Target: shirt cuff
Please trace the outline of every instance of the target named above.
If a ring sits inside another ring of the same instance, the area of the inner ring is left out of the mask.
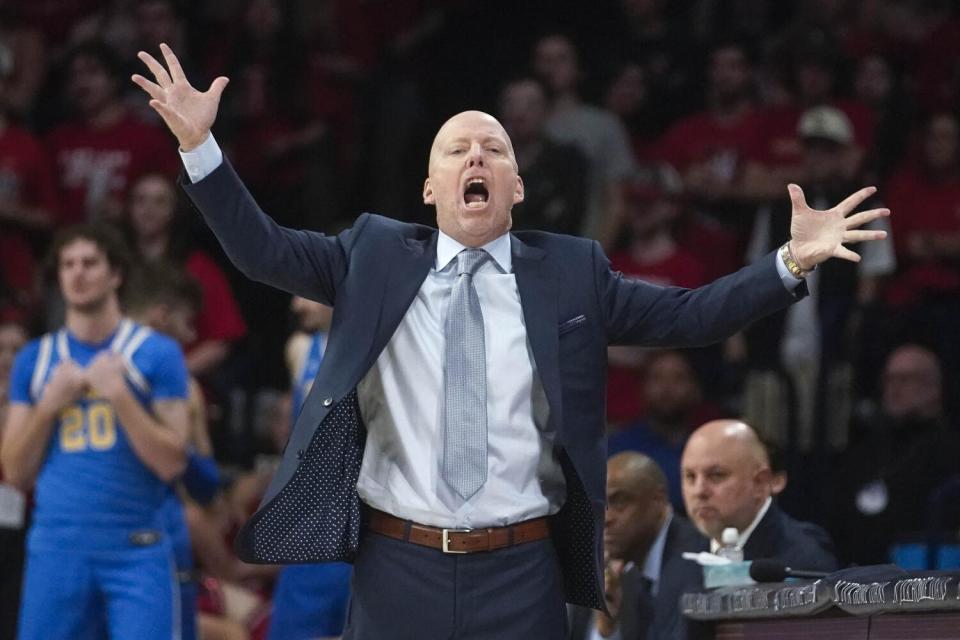
[[[778,274],[781,280],[788,291],[793,291],[803,280],[803,279],[795,277],[787,268],[780,256],[779,251],[774,252],[774,257]]]
[[[184,167],[191,183],[197,183],[211,173],[223,163],[223,153],[211,132],[201,144],[191,151],[179,151]]]

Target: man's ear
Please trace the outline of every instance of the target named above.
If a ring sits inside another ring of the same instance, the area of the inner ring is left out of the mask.
[[[517,179],[517,184],[516,189],[514,193],[513,200],[513,204],[518,204],[524,201],[524,186],[522,178],[518,174]]]
[[[755,486],[759,489],[761,489],[769,495],[772,490],[773,475],[769,467],[764,466],[757,470],[754,479]]]
[[[430,179],[428,177],[425,181],[423,189],[423,200],[424,204],[429,205],[435,205],[436,203],[435,197],[430,183]]]

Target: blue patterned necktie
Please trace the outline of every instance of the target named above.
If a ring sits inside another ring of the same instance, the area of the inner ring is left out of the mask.
[[[444,449],[442,474],[447,483],[465,500],[475,494],[487,479],[487,404],[485,347],[483,317],[473,281],[474,273],[491,257],[485,251],[478,249],[466,249],[457,256],[457,278],[452,289],[446,322],[445,339],[444,395]]]

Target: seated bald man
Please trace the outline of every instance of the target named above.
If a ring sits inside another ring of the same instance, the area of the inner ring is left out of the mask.
[[[681,464],[683,496],[688,515],[699,530],[711,539],[711,550],[716,551],[724,527],[734,527],[740,532],[739,545],[743,548],[745,560],[764,558],[780,560],[792,568],[825,571],[838,569],[833,543],[826,531],[814,524],[795,520],[782,511],[773,501],[774,482],[767,451],[752,428],[743,422],[731,420],[716,420],[702,425],[690,437],[682,455]]]

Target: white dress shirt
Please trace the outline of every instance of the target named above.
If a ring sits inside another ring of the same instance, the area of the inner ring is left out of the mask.
[[[487,369],[488,474],[486,484],[466,502],[441,479],[443,451],[442,403],[443,397],[444,327],[451,291],[456,278],[455,257],[465,247],[440,231],[436,261],[396,331],[374,365],[357,387],[360,409],[368,434],[357,490],[363,500],[371,506],[403,518],[434,526],[473,528],[504,525],[557,512],[564,501],[565,489],[563,474],[553,448],[553,434],[546,431],[549,409],[528,341],[510,252],[510,237],[507,233],[483,247],[491,256],[473,278],[483,315]]]
[[[739,532],[737,545],[741,550],[745,547],[750,537],[760,522],[768,511],[772,503],[772,497],[768,497],[749,526],[743,532]],[[710,543],[711,553],[716,553],[721,545],[720,541],[711,539]]]

